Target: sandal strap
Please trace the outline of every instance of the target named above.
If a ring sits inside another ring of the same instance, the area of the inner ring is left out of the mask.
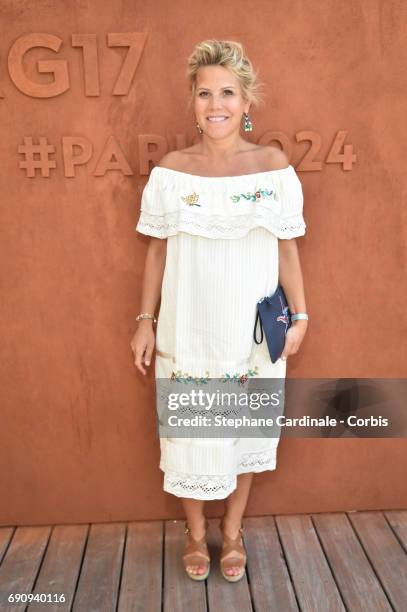
[[[192,552],[185,553],[182,558],[186,566],[187,565],[205,565],[205,566],[209,563],[210,559],[209,555],[199,553],[201,552],[199,551],[190,551]]]
[[[183,555],[183,560],[185,561],[188,559],[192,560],[189,562],[185,565],[197,565],[202,564],[203,560],[209,563],[210,559],[207,546],[206,539],[206,534],[201,538],[197,540],[192,537],[190,529],[188,526],[187,521],[185,524],[185,532],[188,536],[188,542],[185,548],[185,551]],[[208,522],[206,522],[205,530],[208,528]]]
[[[200,542],[193,541],[188,543],[185,549],[183,556],[185,558],[193,555],[200,556],[206,558],[209,562],[209,556],[207,546],[205,542],[200,541]]]
[[[221,557],[222,560],[226,558],[232,558],[232,552],[234,556],[233,558],[238,558],[244,561],[246,560],[246,553],[244,547],[237,539],[229,543],[226,543],[223,545]]]
[[[245,550],[241,541],[241,538],[243,534],[243,527],[239,527],[239,534],[236,538],[232,538],[223,532],[223,521],[221,521],[220,526],[222,531],[223,541],[222,553],[221,555],[220,562],[223,567],[227,567],[236,566],[244,568],[246,563],[247,557]]]
[[[232,538],[223,532],[222,531],[223,540],[225,544],[226,545],[235,546],[235,545],[240,543],[242,535],[243,535],[243,527],[239,528],[239,534],[236,538]]]

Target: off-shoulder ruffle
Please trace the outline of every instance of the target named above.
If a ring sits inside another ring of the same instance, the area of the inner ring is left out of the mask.
[[[293,167],[291,165],[282,169],[237,176],[215,177],[207,177],[190,174],[157,166],[153,168],[142,194],[140,217],[135,229],[142,233],[160,238],[176,235],[179,231],[211,238],[240,238],[256,227],[264,227],[279,238],[291,238],[304,235],[306,226],[303,216],[303,196],[301,183]]]

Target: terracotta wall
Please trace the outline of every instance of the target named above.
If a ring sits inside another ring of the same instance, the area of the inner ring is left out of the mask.
[[[155,424],[153,371],[146,380],[136,372],[129,343],[135,329],[147,238],[135,233],[142,187],[152,166],[168,150],[188,145],[195,139],[193,116],[186,106],[185,62],[195,43],[209,37],[242,40],[266,85],[266,105],[253,114],[253,142],[279,144],[286,150],[303,183],[307,235],[299,239],[311,324],[300,353],[288,360],[289,377],[405,377],[407,365],[405,287],[406,247],[405,173],[407,61],[404,35],[407,9],[405,2],[275,1],[237,2],[233,0],[199,3],[172,0],[104,2],[78,0],[29,2],[5,0],[1,8],[1,75],[0,88],[2,184],[0,260],[1,264],[1,340],[0,525],[144,519],[183,516],[179,499],[163,493]],[[277,472],[257,475],[247,513],[253,514],[407,507],[407,495],[401,474],[406,455],[405,439],[289,439],[280,443]],[[217,516],[223,502],[210,502],[208,512]]]

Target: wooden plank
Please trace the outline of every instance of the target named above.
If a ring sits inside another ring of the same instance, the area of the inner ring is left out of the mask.
[[[72,603],[77,582],[88,531],[88,525],[60,525],[53,528],[44,559],[36,583],[34,594],[49,594],[51,601],[41,603],[32,601],[27,610],[32,610],[48,612],[58,612],[62,610],[69,610]],[[66,597],[64,603],[58,599],[61,593]]]
[[[348,610],[359,610],[363,608],[377,612],[391,612],[392,609],[370,564],[346,515],[342,513],[334,514],[313,514],[313,521],[346,606]]]
[[[90,529],[77,591],[73,604],[73,612],[110,612],[116,609],[125,537],[125,523],[111,523],[109,524],[93,524]]]
[[[396,610],[404,610],[406,606],[407,580],[407,565],[406,556],[401,546],[381,512],[351,512],[349,517],[375,570],[388,597]]]
[[[297,598],[302,612],[314,612],[321,609],[325,612],[345,611],[343,603],[323,551],[320,545],[309,515],[293,515],[291,516],[276,516],[276,522],[289,568]]]
[[[136,610],[142,612],[156,612],[161,610],[162,578],[163,523],[159,521],[152,522],[137,522],[129,523],[128,527],[119,601],[118,612],[128,612]]]
[[[224,579],[221,573],[219,565],[219,561],[222,544],[222,540],[221,533],[219,529],[219,519],[209,519],[208,542],[208,546],[211,557],[211,572],[208,578],[208,606],[210,611],[218,612],[230,609],[236,612],[252,612],[253,608],[252,606],[249,587],[248,583],[247,574],[239,581],[235,583],[230,583]]]
[[[166,521],[164,543],[161,522],[129,523],[126,542],[125,524],[92,525],[86,544],[87,526],[32,527],[0,528],[0,591],[3,597],[0,608],[9,611],[25,610],[27,604],[8,605],[4,597],[9,592],[29,593],[35,587],[35,593],[68,593],[66,605],[30,604],[29,610],[67,610],[73,601],[73,612],[101,612],[115,610],[119,592],[121,568],[124,560],[118,612],[161,610],[162,585],[164,588],[164,612],[192,608],[194,612],[231,608],[239,612],[250,612],[254,610],[275,610],[316,611],[344,610],[343,601],[350,612],[364,608],[374,611],[405,608],[407,588],[407,566],[405,552],[407,537],[407,511],[389,511],[384,514],[379,512],[350,513],[348,518],[342,513],[313,515],[316,533],[309,516],[280,516],[276,518],[277,531],[272,517],[245,518],[245,544],[248,555],[247,577],[235,584],[229,584],[222,578],[219,568],[221,537],[218,527],[219,520],[210,520],[208,543],[213,566],[206,584],[192,581],[185,575],[181,558],[185,543],[184,521]],[[164,585],[161,572],[164,560]],[[76,583],[79,589],[73,598]],[[282,554],[286,555],[288,569]]]
[[[0,591],[2,599],[0,603],[2,612],[15,612],[25,610],[27,603],[19,604],[8,603],[7,599],[10,593],[30,593],[39,569],[47,544],[51,530],[50,526],[42,526],[40,527],[18,527],[15,531],[13,537],[0,566]]]
[[[184,525],[185,521],[165,521],[164,552],[164,612],[170,612],[187,610],[191,609],[194,612],[207,612],[206,600],[205,581],[194,581],[186,575],[182,561],[182,555],[185,547],[186,537],[184,533]]]
[[[1,528],[0,529],[0,563],[1,563],[7,549],[12,538],[14,532],[14,528],[12,527],[3,527]]]
[[[395,510],[393,511],[386,511],[384,514],[398,538],[405,551],[407,552],[407,510]]]
[[[273,516],[266,517],[244,518],[244,540],[248,557],[247,565],[254,608],[258,610],[284,610],[284,612],[298,611],[298,607],[289,574],[279,540]]]

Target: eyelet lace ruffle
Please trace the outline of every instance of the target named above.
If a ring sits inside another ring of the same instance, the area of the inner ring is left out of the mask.
[[[163,238],[175,235],[180,231],[209,238],[230,238],[237,239],[243,237],[252,229],[258,227],[263,227],[278,237],[287,239],[305,234],[306,226],[302,214],[297,214],[283,220],[271,212],[260,211],[261,213],[226,217],[219,215],[211,215],[209,219],[193,216],[188,210],[170,212],[163,216],[157,215],[142,211],[137,227],[137,231],[159,238]]]
[[[276,449],[268,449],[264,451],[243,453],[240,460],[235,474],[221,475],[197,475],[178,472],[170,470],[165,470],[161,464],[160,467],[164,472],[164,491],[180,497],[208,500],[217,499],[223,499],[229,496],[236,488],[236,476],[241,473],[247,473],[252,472],[257,473],[268,470],[274,470],[276,466]]]

